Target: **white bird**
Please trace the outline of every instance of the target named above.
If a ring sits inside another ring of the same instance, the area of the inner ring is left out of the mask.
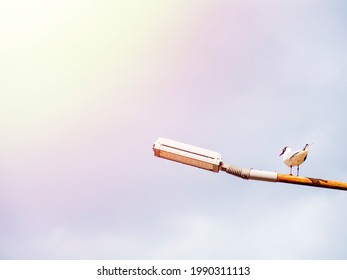
[[[306,160],[308,152],[308,146],[311,144],[306,144],[304,148],[304,149],[292,152],[291,148],[287,146],[283,148],[283,149],[280,155],[278,156],[282,156],[283,161],[289,168],[290,166],[290,175],[292,175],[292,168],[293,166],[297,166],[297,176],[299,176],[299,166]]]

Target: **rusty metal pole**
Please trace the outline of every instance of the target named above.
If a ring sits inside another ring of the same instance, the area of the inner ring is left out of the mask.
[[[254,169],[250,168],[241,168],[231,165],[223,163],[221,170],[232,175],[239,177],[243,179],[256,180],[272,182],[290,183],[291,184],[304,185],[313,187],[317,187],[330,189],[334,189],[347,191],[347,182],[342,182],[323,179],[314,178],[298,176],[294,176],[285,174],[281,174],[276,172],[259,170]]]
[[[331,189],[343,190],[347,191],[347,183],[345,182],[335,181],[323,179],[314,178],[298,176],[287,175],[285,174],[279,174],[278,172],[277,177],[277,182],[287,183],[294,184],[305,185],[313,187],[317,187]]]

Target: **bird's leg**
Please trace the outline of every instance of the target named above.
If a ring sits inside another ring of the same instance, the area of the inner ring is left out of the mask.
[[[299,166],[297,166],[297,176],[299,176]]]
[[[292,166],[290,166],[290,175],[292,175]]]

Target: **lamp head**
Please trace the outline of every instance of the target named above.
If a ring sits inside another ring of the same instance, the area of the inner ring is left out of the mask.
[[[163,158],[185,164],[204,169],[215,172],[219,172],[221,168],[222,164],[221,154],[216,152],[183,143],[161,137],[157,139],[153,145],[153,150],[155,156]]]

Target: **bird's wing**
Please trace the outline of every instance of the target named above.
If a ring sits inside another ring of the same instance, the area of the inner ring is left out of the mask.
[[[299,151],[295,151],[288,153],[287,158],[288,159],[290,160],[291,159],[301,151],[300,149]]]
[[[298,152],[292,152],[294,153],[289,155],[289,159],[291,159],[301,151],[296,151]]]
[[[302,162],[300,164],[304,162],[306,160],[307,156],[307,151],[300,150],[296,152],[294,152],[291,156],[290,154],[289,160],[291,160],[295,162],[296,161]],[[295,158],[296,157],[298,158]]]

